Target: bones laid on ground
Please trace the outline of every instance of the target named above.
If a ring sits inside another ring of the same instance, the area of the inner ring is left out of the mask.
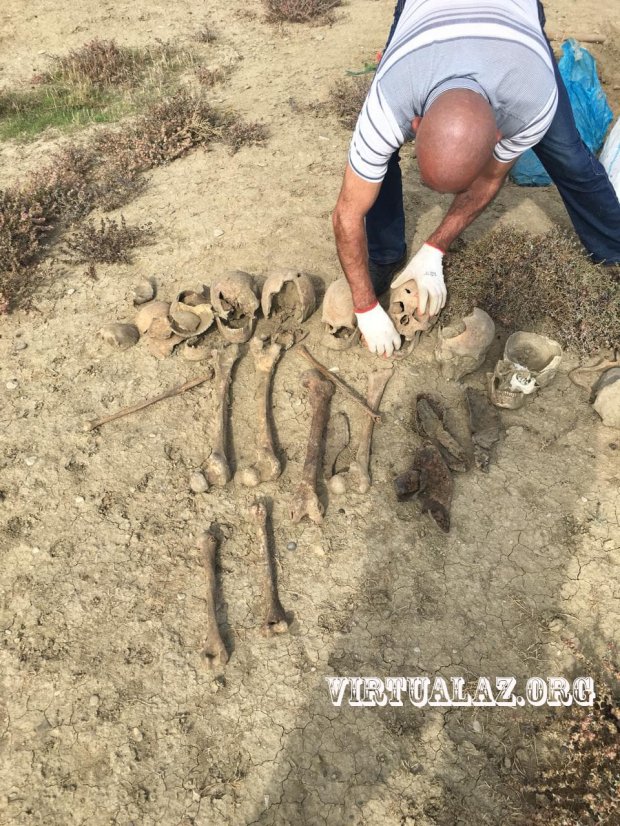
[[[346,484],[337,467],[339,458],[350,442],[350,430],[348,417],[345,413],[340,411],[330,417],[327,428],[323,465],[324,477],[333,493],[343,493],[346,488]]]
[[[210,669],[216,672],[221,672],[230,658],[220,634],[217,621],[216,606],[217,593],[216,564],[217,539],[211,531],[205,531],[199,541],[199,548],[202,553],[203,561],[207,582],[207,631],[205,643],[202,654],[206,664]]]
[[[134,325],[125,323],[116,322],[105,325],[99,332],[101,337],[108,343],[124,351],[138,343],[140,337],[138,328]]]
[[[601,374],[613,367],[620,367],[620,359],[616,358],[612,350],[607,353],[596,356],[589,362],[574,369],[569,372],[569,377],[573,383],[587,390],[591,393]]]
[[[205,464],[206,475],[210,485],[224,486],[231,478],[231,471],[227,452],[229,412],[229,391],[233,368],[240,354],[239,346],[235,345],[230,345],[218,351],[216,357],[217,369],[216,374],[218,405],[218,412],[215,420],[213,449]]]
[[[329,413],[329,404],[334,391],[334,385],[316,369],[310,369],[302,374],[302,386],[308,390],[310,403],[312,410],[312,418],[306,456],[302,474],[302,480],[293,496],[290,511],[292,521],[298,523],[305,515],[318,524],[322,522],[324,510],[319,500],[316,490],[318,471],[321,463],[323,436]]]
[[[363,421],[360,441],[355,460],[351,463],[350,476],[353,483],[357,488],[358,492],[365,493],[369,490],[371,485],[370,468],[370,458],[372,437],[375,421],[366,415]],[[393,373],[391,367],[387,369],[380,369],[370,374],[368,380],[367,403],[373,410],[378,411],[385,388]]]
[[[598,380],[593,390],[594,402],[594,408],[601,418],[605,426],[611,427],[620,428],[620,367],[615,367],[606,371]]]
[[[345,278],[340,278],[331,284],[327,289],[323,300],[322,311],[322,321],[325,326],[325,330],[322,339],[322,345],[334,350],[342,350],[347,349],[359,341],[360,335],[357,325],[350,288]]]
[[[469,465],[467,453],[446,427],[446,413],[443,405],[435,396],[423,393],[418,395],[416,406],[416,427],[422,438],[434,444],[440,452],[444,460],[450,469],[457,471],[465,471]]]
[[[498,411],[489,401],[487,395],[482,391],[467,386],[465,393],[466,401],[469,413],[470,428],[474,447],[474,457],[477,467],[488,473],[491,453],[494,444],[500,440],[500,419]]]
[[[201,336],[196,336],[186,339],[183,343],[181,350],[181,355],[186,361],[195,362],[203,361],[211,357],[212,351],[211,346],[206,343],[205,339]]]
[[[189,482],[190,490],[194,493],[201,493],[209,491],[209,484],[202,470],[196,469],[190,473]]]
[[[410,280],[391,291],[388,313],[397,331],[406,341],[413,342],[413,346],[417,345],[422,334],[431,329],[436,319],[425,314],[420,317],[417,313],[419,301],[417,286],[415,280]]]
[[[170,309],[170,304],[163,301],[152,301],[140,307],[135,317],[135,323],[139,331],[142,335],[148,332],[152,323],[156,319],[161,318],[166,319]]]
[[[254,329],[259,301],[254,289],[252,276],[245,272],[235,270],[227,273],[215,281],[211,288],[211,302],[216,314],[216,321],[219,331],[226,340],[235,343],[245,343],[251,338]]]
[[[504,357],[497,364],[493,374],[488,374],[489,391],[492,402],[500,408],[517,409],[523,406],[527,396],[535,394],[539,388],[547,386],[555,376],[562,359],[562,350],[559,343],[545,336],[527,332],[518,332],[511,335],[506,342]]]
[[[173,331],[170,318],[157,316],[150,323],[146,337],[147,348],[152,355],[159,359],[163,359],[171,355],[176,345],[180,343],[183,339]]]
[[[447,533],[450,528],[450,510],[453,492],[453,481],[450,471],[437,447],[431,444],[426,444],[416,451],[410,468],[404,473],[396,477],[394,484],[396,494],[399,499],[404,499],[416,494],[421,504],[423,513],[428,511],[441,529]]]
[[[258,404],[257,429],[257,459],[254,466],[243,471],[239,475],[239,481],[246,486],[254,486],[261,482],[272,481],[278,478],[281,472],[281,464],[275,452],[271,418],[271,387],[274,370],[282,349],[278,343],[268,344],[259,337],[254,337],[249,345],[254,360],[257,378],[256,397]]]
[[[171,327],[175,334],[185,338],[201,335],[212,325],[214,318],[213,310],[204,292],[199,293],[193,290],[185,290],[180,292],[171,305],[169,313]]]
[[[263,286],[261,298],[261,306],[264,317],[269,318],[272,312],[288,316],[294,316],[297,321],[301,323],[307,320],[316,309],[316,299],[314,287],[309,276],[294,269],[279,269],[273,271],[267,278]]]
[[[263,500],[257,500],[252,504],[250,511],[257,524],[259,542],[264,564],[263,596],[266,607],[265,617],[260,632],[267,637],[286,632],[289,624],[280,600],[277,588],[277,578],[275,562],[270,546],[268,528],[268,517],[267,506]]]
[[[134,306],[142,305],[153,300],[155,296],[156,292],[154,284],[150,279],[144,279],[134,288],[133,301]]]
[[[435,351],[435,358],[440,364],[443,377],[449,380],[458,380],[480,367],[493,340],[495,332],[495,324],[489,315],[481,309],[476,307],[471,314],[455,324],[446,327],[438,330],[438,339]]]

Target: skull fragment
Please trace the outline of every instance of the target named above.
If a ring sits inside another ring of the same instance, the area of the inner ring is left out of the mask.
[[[261,305],[263,314],[267,319],[273,310],[289,314],[296,313],[298,322],[303,322],[312,315],[316,307],[316,300],[315,291],[311,280],[307,274],[294,269],[279,269],[273,271],[267,278],[263,286],[261,298]]]
[[[360,335],[357,325],[350,288],[346,279],[340,278],[331,284],[326,291],[323,301],[322,312],[322,321],[326,326],[322,341],[325,346],[333,350],[346,350],[359,340]]]
[[[230,271],[214,283],[211,289],[211,301],[216,314],[216,322],[219,330],[223,337],[230,342],[237,344],[247,342],[251,337],[254,329],[259,301],[254,291],[253,280],[249,274],[242,271]]]
[[[426,313],[420,317],[417,313],[419,302],[418,290],[415,280],[409,280],[391,291],[389,308],[388,313],[398,333],[408,341],[412,342],[414,346],[418,343],[422,333],[431,329],[436,319],[431,317]]]
[[[438,340],[435,350],[435,358],[440,364],[443,377],[450,380],[459,380],[464,376],[475,371],[484,361],[487,351],[493,340],[495,332],[494,322],[486,312],[476,306],[472,313],[455,324],[439,330],[438,335]]]
[[[171,327],[174,333],[182,338],[188,338],[202,334],[213,324],[214,314],[205,294],[190,290],[181,291],[171,305],[169,314]]]
[[[525,332],[518,332],[511,335],[506,342],[503,359],[498,362],[493,374],[488,374],[490,398],[497,407],[516,409],[522,407],[526,400],[526,396],[535,394],[540,387],[546,387],[555,376],[562,359],[562,349],[558,342],[541,335]]]

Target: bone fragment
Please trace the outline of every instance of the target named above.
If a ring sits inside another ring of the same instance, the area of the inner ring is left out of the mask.
[[[205,470],[208,481],[210,485],[224,486],[231,478],[231,471],[227,453],[229,410],[229,389],[234,365],[240,353],[238,345],[234,344],[221,349],[217,354],[217,374],[218,412],[215,427],[215,436],[212,452],[206,462]]]
[[[274,370],[282,349],[280,345],[276,343],[269,344],[255,336],[250,343],[250,347],[256,368],[257,380],[256,396],[258,405],[257,459],[254,466],[240,476],[241,483],[251,487],[257,483],[275,480],[281,475],[281,464],[275,451],[270,412],[271,407],[270,400],[271,386]]]
[[[251,506],[250,511],[257,524],[258,530],[258,537],[264,562],[263,596],[266,607],[265,617],[260,632],[265,636],[271,636],[287,632],[289,624],[278,594],[275,561],[270,549],[268,527],[268,513],[266,503],[262,500],[256,500]]]
[[[362,432],[355,460],[351,464],[350,473],[353,478],[357,478],[357,488],[360,493],[366,493],[371,487],[370,468],[370,458],[372,437],[374,428],[374,420],[366,417],[362,426]],[[378,411],[379,406],[386,386],[393,373],[391,368],[378,370],[368,376],[367,404],[373,411]]]
[[[442,403],[436,398],[428,394],[418,394],[416,408],[416,426],[419,434],[425,439],[436,445],[449,468],[456,471],[465,471],[468,466],[467,453],[447,429],[444,420],[445,412]]]
[[[381,416],[369,408],[367,404],[341,379],[330,371],[313,357],[304,345],[298,345],[296,348],[297,352],[309,361],[318,372],[342,390],[360,406],[375,422],[381,422]]]
[[[213,378],[213,372],[212,370],[207,374],[175,387],[157,396],[128,407],[122,409],[113,414],[98,419],[85,422],[82,428],[86,431],[91,431],[105,424],[143,409],[162,400],[167,399],[180,394],[201,384]]]
[[[336,473],[336,464],[339,457],[349,444],[350,440],[350,431],[349,422],[347,416],[344,412],[338,412],[330,418],[327,429],[325,452],[323,465],[324,471],[324,476],[326,480],[333,478]]]
[[[207,666],[215,672],[221,672],[228,661],[229,656],[219,631],[217,622],[216,607],[217,584],[215,571],[217,540],[214,534],[210,530],[204,532],[199,541],[199,548],[202,553],[207,582],[207,633],[202,655]]]
[[[303,517],[307,516],[313,521],[318,524],[322,522],[324,509],[319,500],[316,489],[318,471],[321,461],[323,437],[329,413],[329,403],[334,391],[334,385],[329,381],[323,378],[320,372],[314,368],[303,373],[301,385],[308,390],[310,403],[312,408],[312,419],[304,466],[302,474],[302,480],[293,496],[290,511],[291,520],[295,523],[300,522]]]
[[[599,378],[605,371],[615,367],[620,367],[620,360],[614,357],[610,358],[604,355],[598,358],[591,364],[585,365],[575,368],[568,373],[569,377],[574,384],[588,390],[592,393],[593,389]]]
[[[450,471],[437,447],[433,444],[427,443],[416,451],[412,464],[407,472],[397,477],[394,483],[397,495],[402,498],[417,492],[423,513],[428,511],[438,525],[444,532],[448,532],[450,528],[450,509],[453,492],[453,481]]]
[[[475,466],[488,473],[492,447],[500,439],[500,418],[498,410],[490,403],[485,392],[467,386],[465,393],[469,414],[470,426],[474,448]]]

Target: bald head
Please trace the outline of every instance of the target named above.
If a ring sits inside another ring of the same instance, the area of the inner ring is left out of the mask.
[[[481,172],[490,159],[499,136],[493,112],[490,105],[481,95],[467,89],[453,89],[443,93],[434,101],[423,117],[413,122],[416,133],[416,151],[420,173],[424,183],[435,191],[445,193],[455,193],[465,190]]]

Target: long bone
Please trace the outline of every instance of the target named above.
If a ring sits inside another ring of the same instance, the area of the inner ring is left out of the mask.
[[[270,549],[268,531],[268,513],[266,504],[264,500],[258,499],[250,507],[251,514],[255,520],[258,528],[258,536],[264,563],[263,596],[266,607],[265,617],[260,632],[265,636],[271,636],[287,632],[289,623],[278,594],[275,561]]]
[[[318,370],[312,369],[302,373],[302,386],[309,391],[309,398],[312,409],[312,419],[305,460],[302,476],[302,480],[294,494],[290,509],[290,515],[293,522],[298,524],[304,516],[308,516],[315,523],[320,524],[323,519],[324,509],[318,497],[316,489],[318,470],[321,464],[323,435],[329,414],[329,403],[334,391],[334,386],[331,381],[324,378]]]
[[[239,347],[234,344],[220,350],[217,355],[217,374],[216,379],[219,404],[217,418],[215,424],[215,435],[212,452],[207,460],[205,469],[208,481],[211,485],[224,486],[231,478],[231,471],[227,453],[227,437],[229,417],[229,390],[233,367],[240,353]]]
[[[273,343],[267,346],[265,341],[255,336],[250,343],[250,347],[256,368],[257,380],[256,395],[258,406],[257,460],[253,467],[247,469],[240,474],[240,482],[247,486],[252,487],[261,482],[276,480],[281,474],[281,464],[275,451],[270,414],[270,395],[272,378],[276,364],[283,348],[278,343]]]
[[[357,478],[357,488],[360,493],[366,493],[371,487],[370,468],[370,458],[372,437],[374,428],[374,419],[366,417],[363,423],[362,432],[355,460],[351,464],[350,473],[353,479]],[[386,386],[392,375],[392,368],[378,370],[369,375],[368,383],[367,400],[368,407],[377,412]]]
[[[222,671],[229,659],[228,653],[218,628],[216,610],[216,598],[217,588],[215,567],[217,544],[217,537],[209,530],[203,533],[199,540],[198,546],[202,553],[207,582],[207,633],[202,655],[207,666],[212,670],[217,672]]]

